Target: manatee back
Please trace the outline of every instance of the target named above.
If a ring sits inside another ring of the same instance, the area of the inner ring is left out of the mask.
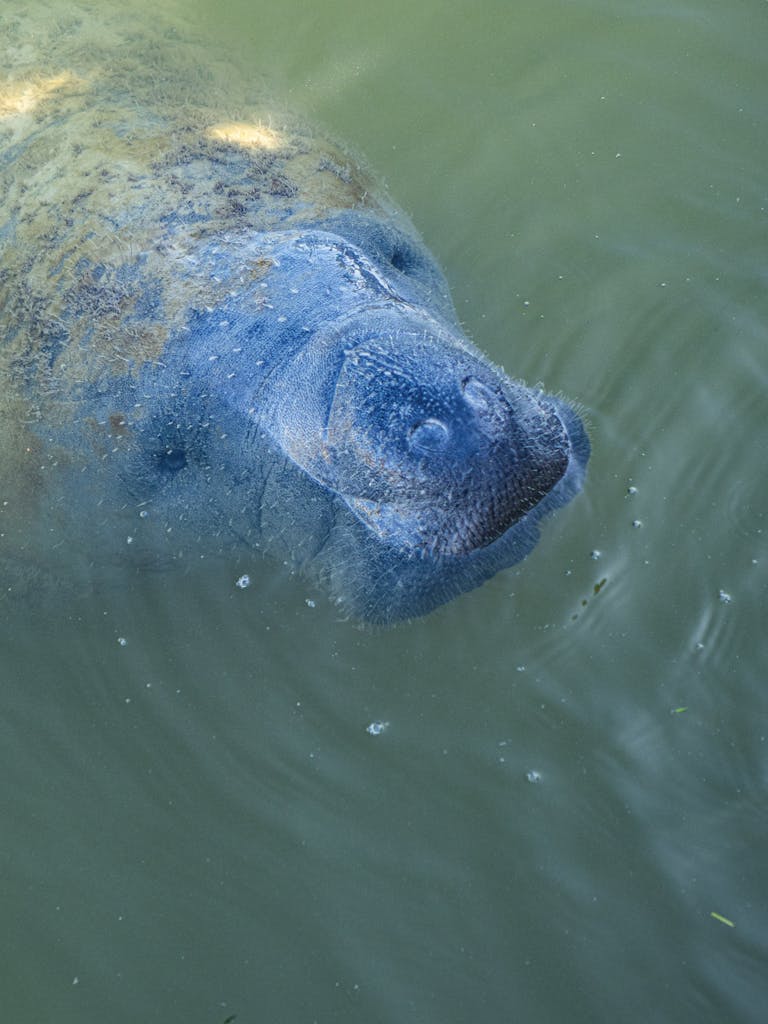
[[[5,81],[0,80],[0,300],[4,363],[31,371],[56,361],[65,348],[68,358],[57,367],[63,383],[95,378],[100,372],[117,374],[159,355],[173,331],[185,322],[191,306],[216,303],[215,283],[197,270],[194,255],[201,239],[313,222],[339,209],[384,208],[368,172],[344,150],[281,111],[265,91],[198,43],[180,37],[176,29],[153,16],[152,30],[138,30],[135,14],[109,5],[32,3],[1,8],[0,33],[8,42]]]

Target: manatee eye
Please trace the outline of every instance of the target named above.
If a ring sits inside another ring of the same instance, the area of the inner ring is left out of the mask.
[[[462,382],[462,391],[466,400],[473,408],[482,413],[489,413],[493,407],[497,404],[497,400],[492,390],[486,385],[475,377],[467,377]]]
[[[408,274],[419,264],[418,254],[410,240],[399,231],[395,231],[385,244],[388,251],[385,256],[393,268],[401,273]]]
[[[445,424],[435,419],[426,419],[412,428],[408,438],[409,448],[428,453],[435,452],[443,450],[448,442],[449,432]]]
[[[396,271],[409,276],[418,276],[424,268],[424,258],[422,253],[405,237],[398,234],[395,238],[388,255],[389,263]]]
[[[409,261],[406,252],[401,248],[395,248],[391,255],[390,260],[392,266],[395,269],[402,272],[406,272]]]

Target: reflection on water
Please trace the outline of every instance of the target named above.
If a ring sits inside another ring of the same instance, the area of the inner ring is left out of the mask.
[[[366,9],[339,0],[309,15],[293,3],[208,11],[210,37],[245,47],[259,72],[370,155],[441,257],[469,332],[509,372],[583,398],[595,447],[585,497],[546,526],[544,541],[526,563],[420,622],[370,633],[338,620],[322,595],[265,564],[227,564],[181,576],[145,573],[125,592],[102,591],[51,609],[2,602],[4,710],[1,718],[4,928],[2,983],[4,1013],[15,1021],[304,1021],[761,1021],[766,950],[765,787],[768,782],[765,619],[768,489],[761,443],[766,384],[764,262],[764,28],[748,7],[561,4],[512,11],[509,5]],[[359,67],[328,89],[329,68]],[[3,103],[31,101],[5,87]]]

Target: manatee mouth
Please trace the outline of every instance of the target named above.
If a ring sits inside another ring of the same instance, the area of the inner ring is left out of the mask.
[[[570,452],[569,434],[559,414],[556,401],[512,382],[464,348],[440,343],[422,333],[418,336],[370,339],[347,350],[336,381],[325,430],[325,446],[329,481],[354,515],[383,543],[413,557],[458,559],[495,543],[553,491],[568,469]]]

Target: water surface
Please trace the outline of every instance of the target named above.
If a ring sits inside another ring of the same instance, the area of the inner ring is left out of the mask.
[[[65,1024],[157,1022],[456,1022],[760,1022],[767,1002],[768,708],[765,427],[768,374],[766,275],[768,12],[762,3],[565,2],[360,5],[336,0],[310,10],[295,1],[203,5],[198,10],[213,45],[242,49],[279,95],[368,155],[441,260],[469,334],[510,373],[581,401],[595,449],[585,493],[547,524],[540,547],[521,565],[419,622],[372,634],[340,620],[321,594],[268,562],[251,564],[252,587],[236,589],[242,560],[178,577],[152,573],[50,610],[3,602],[0,812],[2,816],[0,987],[3,1020]]]

